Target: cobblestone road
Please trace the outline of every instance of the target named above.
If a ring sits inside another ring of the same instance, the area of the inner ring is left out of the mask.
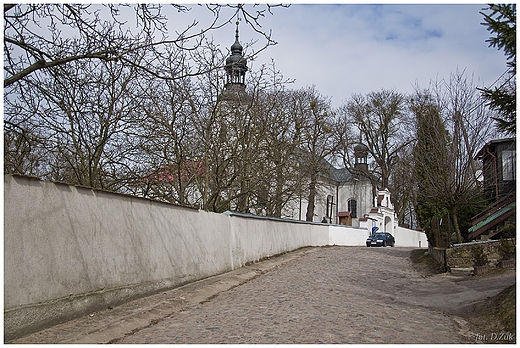
[[[446,275],[423,277],[413,269],[409,258],[411,249],[404,248],[326,247],[303,249],[297,256],[276,265],[270,261],[264,261],[251,266],[256,275],[192,304],[149,321],[148,325],[130,330],[130,325],[124,335],[113,333],[110,339],[105,329],[104,342],[121,343],[250,343],[272,344],[279,343],[473,343],[476,333],[471,332],[463,319],[451,314],[456,307],[465,306],[493,295],[517,280],[514,272],[502,276],[498,284],[493,278],[457,277]],[[66,342],[85,343],[95,341],[78,337],[66,339],[63,332],[84,325],[81,320],[41,332],[14,343],[47,342]],[[186,298],[188,290],[163,293],[161,300],[147,299],[157,303],[150,312],[159,311],[161,304]],[[128,324],[128,316],[112,326]],[[99,323],[106,319],[99,313]],[[61,333],[62,339],[58,340],[56,331]],[[270,266],[261,268],[267,262]],[[145,308],[142,301],[139,308]]]

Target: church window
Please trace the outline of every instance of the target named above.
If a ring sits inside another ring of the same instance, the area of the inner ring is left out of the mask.
[[[352,218],[357,218],[357,203],[355,199],[350,199],[348,202],[348,211],[349,211]]]

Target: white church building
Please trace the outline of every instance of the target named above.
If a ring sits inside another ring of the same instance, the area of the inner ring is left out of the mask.
[[[322,174],[319,181],[315,202],[314,222],[319,222],[365,228],[371,230],[372,227],[378,227],[379,232],[393,233],[397,227],[397,220],[391,199],[391,195],[388,189],[375,190],[370,180],[359,173],[368,171],[367,157],[369,148],[362,144],[357,144],[354,148],[355,163],[352,172],[345,168],[339,169],[330,166],[326,174]],[[304,220],[308,203],[306,197],[302,197],[289,203],[283,212],[283,217],[293,219]]]

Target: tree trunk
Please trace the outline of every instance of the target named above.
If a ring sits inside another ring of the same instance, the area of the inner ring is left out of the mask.
[[[274,216],[280,218],[281,218],[282,214],[283,204],[283,199],[282,195],[283,191],[283,182],[280,181],[282,180],[277,180],[276,186],[275,201],[275,209]]]
[[[315,200],[316,192],[316,184],[317,180],[316,175],[312,175],[310,184],[309,185],[309,190],[308,203],[306,215],[306,221],[308,221],[312,222],[314,217]]]
[[[456,233],[458,243],[462,243],[462,238],[458,222],[456,207],[454,206],[452,207],[450,207],[450,216],[452,220],[453,225]]]
[[[242,180],[240,184],[240,193],[238,197],[238,211],[244,213],[249,213],[249,206],[248,208],[249,203],[249,199],[248,184],[247,180]]]
[[[432,218],[430,222],[431,227],[433,234],[432,232],[433,238],[433,245],[436,247],[441,247],[440,242],[441,238],[440,237],[440,233],[439,222],[437,218]]]
[[[281,218],[282,214],[283,204],[283,190],[285,182],[285,178],[283,168],[280,164],[280,160],[276,160],[275,163],[276,167],[275,174],[275,190],[273,200],[272,198],[273,203],[268,205],[270,205],[273,207],[268,210],[272,210],[272,215],[275,217]],[[268,200],[270,200],[269,195],[268,189],[266,189],[266,205]],[[279,158],[278,154],[276,157]]]

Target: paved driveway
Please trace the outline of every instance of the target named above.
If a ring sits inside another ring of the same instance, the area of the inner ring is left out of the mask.
[[[475,342],[476,336],[486,334],[472,331],[464,320],[454,315],[456,309],[479,301],[495,294],[516,281],[515,271],[488,277],[457,277],[446,275],[423,277],[411,267],[409,248],[324,247],[304,249],[261,262],[226,274],[107,310],[57,326],[14,342],[81,343],[111,342],[116,343],[263,343],[462,343]]]

